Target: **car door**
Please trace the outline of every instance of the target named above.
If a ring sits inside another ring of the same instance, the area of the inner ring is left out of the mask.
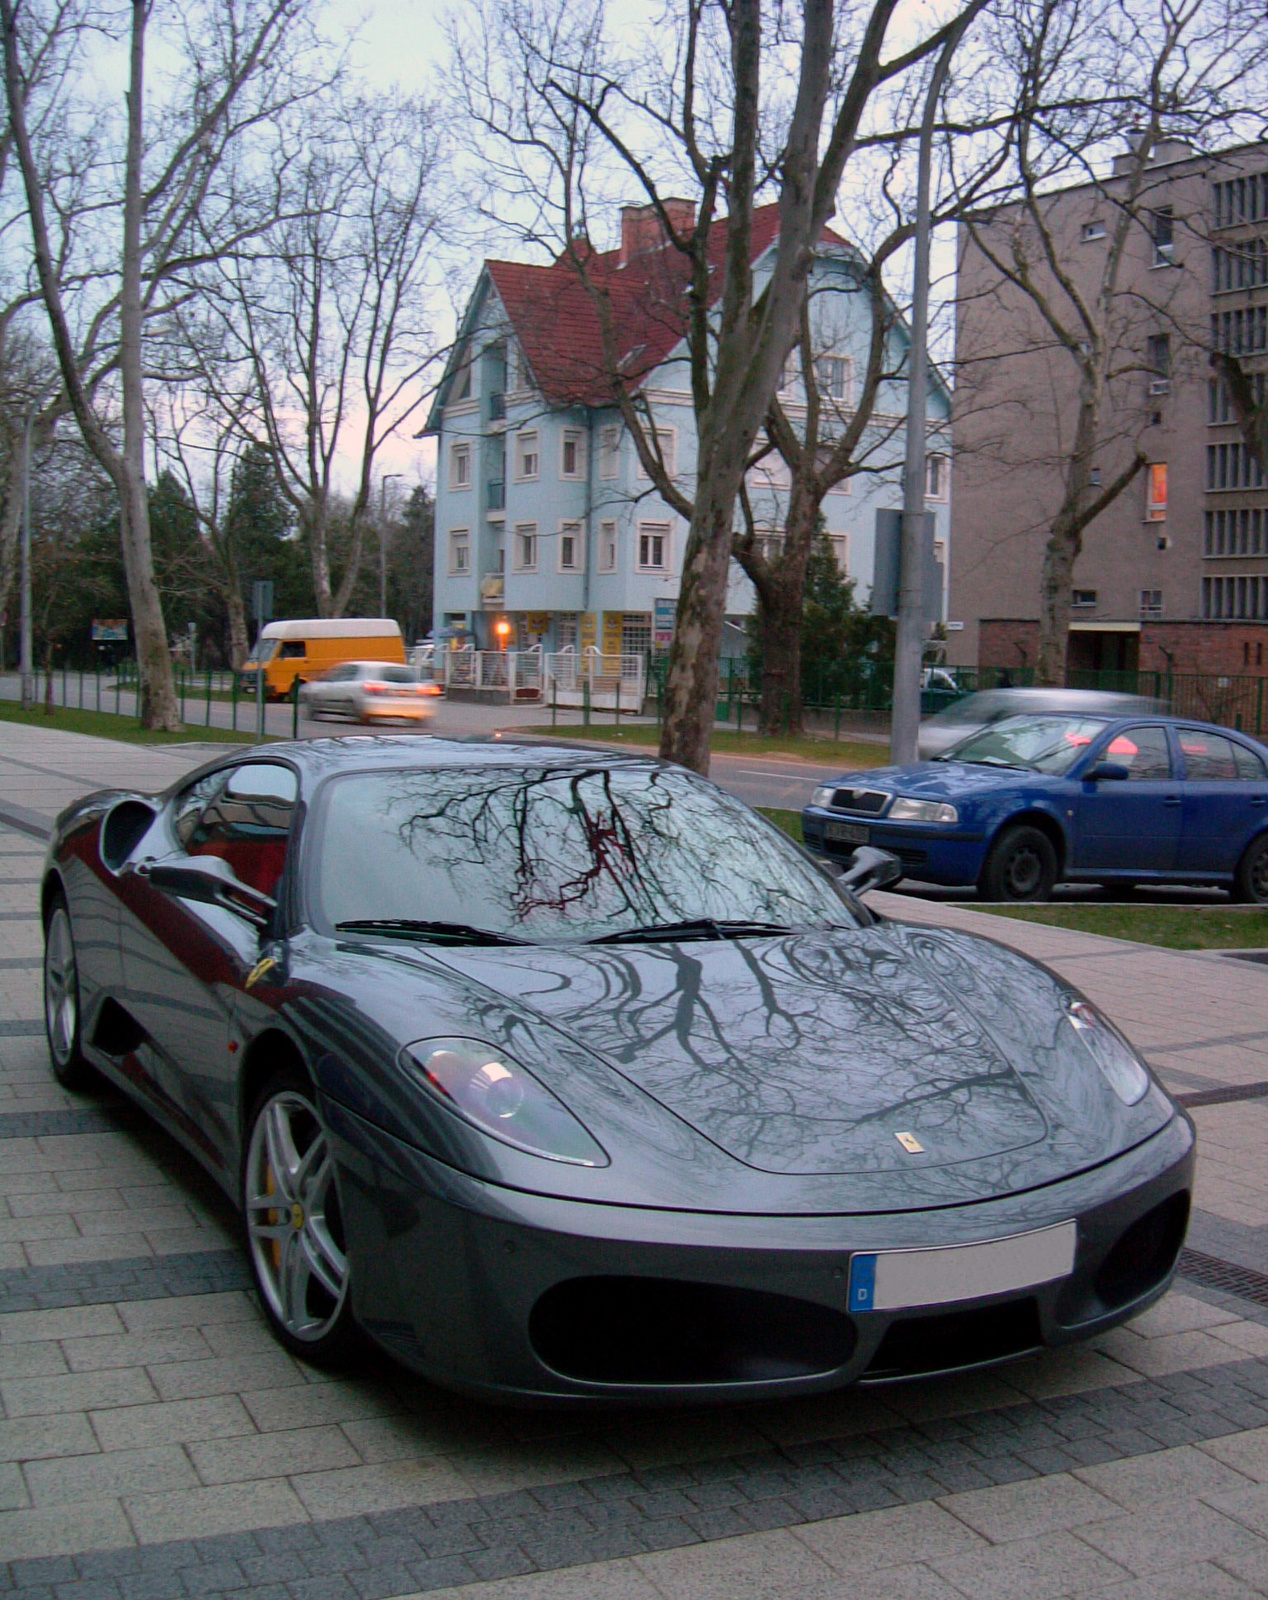
[[[1261,757],[1235,739],[1202,728],[1181,726],[1176,729],[1183,768],[1184,801],[1180,869],[1189,873],[1232,874],[1247,842],[1268,820],[1268,780]]]
[[[332,669],[323,681],[322,698],[322,710],[348,716],[353,710],[352,698],[356,689],[357,668],[353,665],[343,664]]]
[[[215,1164],[234,1146],[234,1006],[260,956],[260,938],[254,927],[229,909],[184,898],[150,884],[141,869],[129,875],[126,927],[122,943],[125,991],[129,1008],[147,1035],[146,1069],[162,1112]],[[173,804],[167,863],[215,855],[226,862],[240,880],[265,894],[274,895],[283,874],[298,783],[293,769],[277,762],[247,761],[216,774],[204,789],[182,793]]]
[[[1168,872],[1175,868],[1179,846],[1183,805],[1182,786],[1174,774],[1173,757],[1165,725],[1144,724],[1116,730],[1091,753],[1081,772],[1087,773],[1102,761],[1126,768],[1127,779],[1079,780],[1069,805],[1074,811],[1075,848],[1070,865],[1081,873],[1127,876]]]

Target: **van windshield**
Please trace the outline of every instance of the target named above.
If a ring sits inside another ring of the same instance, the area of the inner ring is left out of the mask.
[[[256,665],[265,664],[274,659],[279,649],[280,641],[275,638],[259,639],[245,658],[244,665]]]

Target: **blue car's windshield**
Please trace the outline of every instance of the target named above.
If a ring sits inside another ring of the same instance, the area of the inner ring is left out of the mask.
[[[857,917],[833,883],[781,833],[729,795],[681,770],[641,764],[613,766],[552,752],[531,763],[463,768],[438,766],[347,775],[327,783],[305,872],[319,922],[332,929],[473,942],[612,938],[673,926],[685,937],[721,937],[779,929],[857,925]]]
[[[1058,776],[1069,770],[1106,725],[1108,718],[1083,715],[1034,714],[1004,719],[970,736],[937,759],[981,765],[1024,769]]]

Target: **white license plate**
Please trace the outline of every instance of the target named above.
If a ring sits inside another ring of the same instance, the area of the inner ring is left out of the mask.
[[[828,820],[825,825],[825,837],[830,840],[858,844],[865,844],[869,843],[870,833],[867,826],[853,823],[832,820]]]
[[[1068,1276],[1074,1267],[1078,1225],[1073,1220],[1036,1231],[970,1245],[856,1254],[851,1257],[847,1308],[852,1312],[879,1311],[954,1303],[1036,1286]]]

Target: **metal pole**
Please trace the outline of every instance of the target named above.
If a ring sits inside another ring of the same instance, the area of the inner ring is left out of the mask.
[[[386,601],[387,587],[385,498],[386,484],[389,480],[404,477],[403,472],[382,475],[380,485],[380,516],[378,534],[379,556],[379,617],[386,617],[387,612]]]
[[[930,197],[933,135],[938,103],[956,46],[976,8],[969,8],[947,40],[935,66],[926,96],[919,146],[912,313],[908,359],[908,401],[904,495],[900,553],[900,591],[893,680],[890,758],[895,765],[916,761],[920,704],[920,687],[923,647],[928,625],[924,593],[926,556],[925,502],[927,395],[927,331],[931,218]]]
[[[22,475],[22,521],[20,595],[20,658],[21,702],[23,709],[29,709],[36,703],[33,670],[31,523],[30,506],[30,461],[31,437],[36,405],[34,401],[27,409],[24,418],[21,471]]]

